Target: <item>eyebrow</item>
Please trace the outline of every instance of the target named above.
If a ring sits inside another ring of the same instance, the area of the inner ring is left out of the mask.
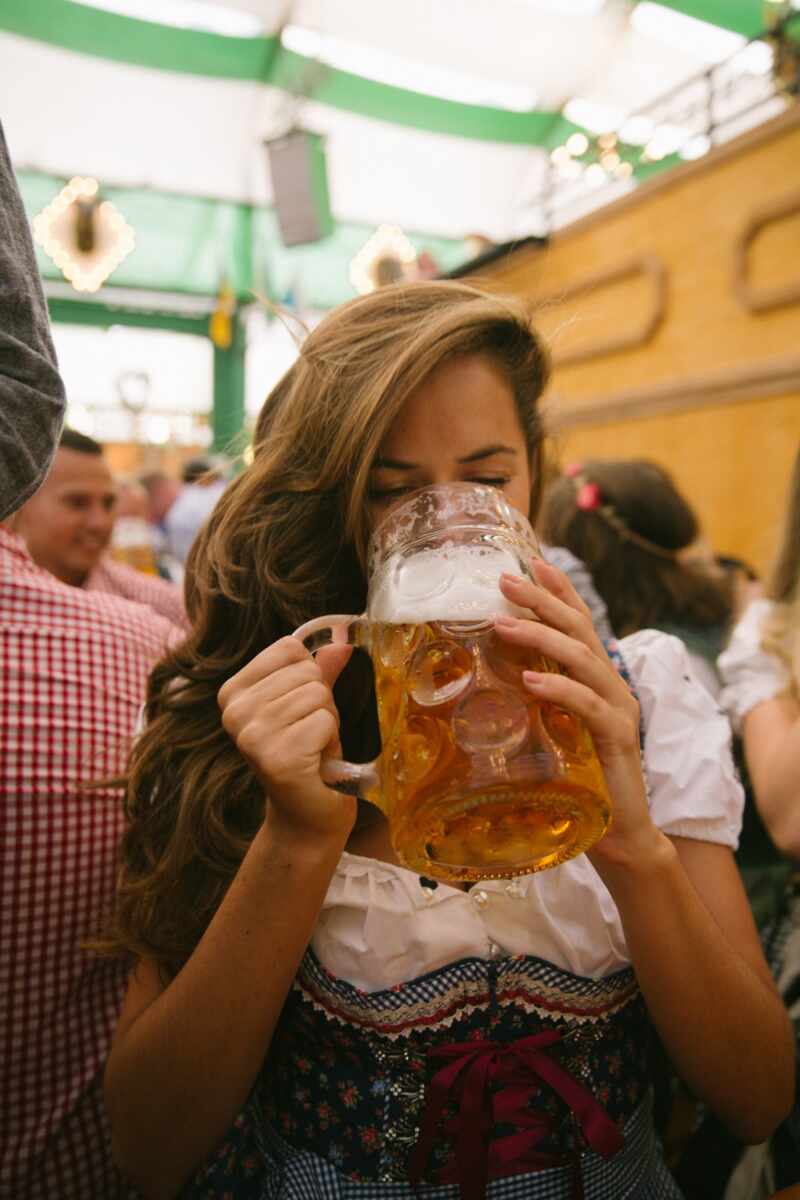
[[[501,444],[493,444],[477,450],[468,455],[461,457],[456,460],[459,464],[469,464],[499,454],[505,454],[516,456],[517,452],[514,448]],[[414,470],[420,465],[398,459],[379,457],[374,460],[371,469]]]

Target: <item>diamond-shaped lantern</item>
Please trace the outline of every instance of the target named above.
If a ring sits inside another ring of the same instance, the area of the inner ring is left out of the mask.
[[[397,226],[381,225],[372,235],[351,261],[350,268],[350,280],[359,293],[366,294],[386,284],[408,277],[408,272],[417,259],[417,253],[409,239]]]
[[[110,201],[100,199],[98,182],[92,178],[74,177],[33,221],[34,237],[78,292],[95,292],[135,247],[135,233],[119,211]]]

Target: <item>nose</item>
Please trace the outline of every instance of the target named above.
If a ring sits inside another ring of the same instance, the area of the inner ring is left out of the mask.
[[[108,509],[100,502],[91,506],[87,514],[86,527],[94,533],[109,536],[114,522],[114,512]]]

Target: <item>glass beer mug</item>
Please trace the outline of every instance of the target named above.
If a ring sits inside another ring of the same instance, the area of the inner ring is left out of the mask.
[[[424,487],[391,510],[374,531],[369,547],[367,612],[361,616],[324,616],[308,622],[295,632],[313,653],[325,644],[346,642],[367,651],[373,663],[382,752],[373,763],[359,765],[326,758],[322,774],[328,785],[372,801],[387,815],[393,848],[402,864],[423,875],[451,881],[470,881],[523,874],[552,867],[584,851],[603,835],[610,819],[610,798],[590,734],[581,719],[558,706],[535,698],[522,686],[522,670],[558,671],[560,666],[536,653],[503,641],[494,630],[493,615],[503,613],[534,619],[529,611],[516,608],[499,591],[499,577],[504,571],[530,577],[529,559],[540,554],[530,523],[494,487],[468,483]]]

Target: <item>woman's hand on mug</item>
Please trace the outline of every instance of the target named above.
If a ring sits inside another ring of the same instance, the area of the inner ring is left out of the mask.
[[[593,855],[612,854],[627,842],[651,834],[655,828],[650,819],[640,756],[638,702],[609,658],[593,626],[589,610],[562,571],[537,559],[531,564],[537,583],[507,574],[501,578],[501,591],[512,604],[531,610],[539,621],[498,616],[494,623],[500,637],[545,656],[562,666],[567,673],[524,671],[523,685],[541,701],[554,703],[582,718],[591,734],[613,801],[613,820],[608,832],[594,849]]]
[[[356,800],[326,787],[319,774],[323,755],[340,755],[339,719],[331,687],[351,655],[350,646],[329,647],[320,651],[314,659],[298,639],[290,636],[273,643],[224,684],[218,693],[223,725],[258,778],[268,796],[273,816],[282,816],[294,831],[319,835],[348,833],[356,817]]]

